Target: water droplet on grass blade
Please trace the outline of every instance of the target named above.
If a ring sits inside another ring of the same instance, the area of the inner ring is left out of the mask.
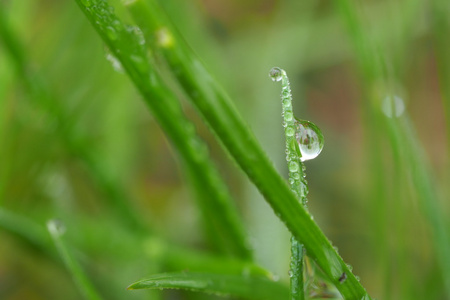
[[[319,155],[323,148],[324,143],[324,139],[321,130],[314,124],[308,121],[300,120],[296,119],[296,138],[301,154],[301,160],[302,162],[313,159]]]
[[[269,77],[274,81],[280,81],[282,78],[282,70],[280,68],[276,67],[275,67],[271,69],[269,73]]]
[[[52,219],[48,221],[47,222],[47,227],[51,235],[59,237],[63,235],[66,231],[66,228],[64,224],[61,220],[56,219]]]
[[[80,0],[81,4],[82,4],[86,7],[88,7],[92,6],[92,4],[91,0]]]
[[[122,65],[118,59],[111,53],[110,53],[108,49],[105,57],[111,64],[114,70],[119,73],[124,73],[124,71]]]

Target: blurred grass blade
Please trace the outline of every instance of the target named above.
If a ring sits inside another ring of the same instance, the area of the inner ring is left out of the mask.
[[[158,248],[160,248],[163,256],[163,261],[170,269],[177,270],[187,270],[195,272],[202,272],[219,273],[237,275],[247,274],[257,276],[263,276],[267,278],[272,278],[272,274],[263,268],[251,262],[211,254],[186,248],[171,244],[165,244],[162,242]],[[156,247],[149,245],[148,249],[153,249]]]
[[[380,64],[386,60],[385,53],[376,50],[380,49],[379,45],[373,45],[370,41],[370,36],[364,32],[364,27],[356,11],[356,6],[349,0],[341,0],[337,2],[349,29],[359,61],[359,68],[366,78],[365,94],[368,101],[364,104],[368,109],[371,119],[367,126],[377,129],[386,128],[389,139],[391,149],[394,154],[398,151],[397,147],[401,146],[406,164],[410,168],[406,168],[411,174],[413,185],[418,195],[419,202],[422,212],[431,228],[432,234],[433,247],[440,265],[446,293],[450,296],[450,240],[446,218],[439,206],[438,194],[432,176],[424,159],[425,155],[414,131],[413,126],[407,116],[401,116],[399,120],[388,118],[380,112],[380,99],[381,93],[373,93],[375,87],[380,88],[379,83],[383,82],[386,86],[393,85],[393,80],[384,72],[379,72],[385,67]],[[410,16],[415,14],[412,9],[408,21],[414,23],[415,19]],[[443,80],[447,80],[445,72],[440,74]],[[384,170],[374,176],[381,175]],[[372,140],[376,135],[371,135]]]
[[[287,299],[289,296],[289,290],[286,286],[263,277],[242,276],[238,276],[209,273],[166,273],[154,275],[134,283],[127,288],[131,290],[140,289],[183,289],[221,295],[241,297],[247,299],[263,300],[282,299]]]
[[[308,253],[324,271],[345,298],[358,299],[365,297],[367,293],[337,253],[319,228],[300,204],[285,182],[276,171],[273,166],[240,116],[227,95],[205,68],[164,16],[164,13],[154,1],[144,1],[139,0],[127,2],[129,10],[149,41],[162,52],[178,80],[211,128],[242,169],[257,187],[279,217],[300,242],[304,244]],[[339,279],[343,273],[347,273],[347,280],[341,283]]]
[[[434,43],[434,49],[436,56],[436,65],[438,72],[446,123],[448,153],[450,153],[450,54],[449,56],[450,50],[450,1],[446,0],[431,0],[432,16],[432,24]]]
[[[66,230],[64,226],[61,221],[55,220],[51,220],[47,222],[47,228],[60,255],[69,272],[72,274],[73,279],[80,291],[83,295],[85,299],[92,300],[98,300],[102,299],[97,292],[91,282],[84,273],[81,267],[70,252],[65,243],[63,239],[63,236]]]
[[[46,254],[51,256],[55,254],[51,247],[51,241],[48,237],[48,235],[45,228],[34,222],[22,216],[0,207],[0,228],[1,228],[19,237],[25,242],[30,244],[34,247],[38,249]]]
[[[0,9],[0,39],[11,58],[21,82],[28,94],[31,101],[30,105],[34,105],[45,114],[48,122],[55,122],[56,133],[67,149],[66,150],[81,160],[85,165],[90,176],[111,204],[113,210],[126,225],[131,229],[143,232],[149,231],[137,212],[133,207],[131,202],[121,183],[115,181],[93,156],[93,152],[90,144],[80,142],[78,133],[69,124],[71,119],[70,115],[62,104],[62,101],[58,101],[46,86],[44,82],[39,75],[34,72],[30,68],[31,63],[27,61],[26,54],[17,34],[8,26],[3,9]]]
[[[419,204],[424,215],[430,227],[432,234],[432,240],[437,259],[441,271],[446,292],[448,297],[450,294],[450,240],[448,224],[444,211],[440,205],[437,190],[428,167],[423,158],[425,157],[424,151],[417,140],[417,135],[411,122],[406,115],[397,122],[392,125],[391,130],[395,131],[399,131],[399,136],[403,138],[402,144],[405,150],[408,164],[411,168],[411,179],[418,194]]]
[[[114,55],[118,58],[124,68],[142,95],[146,103],[154,115],[156,119],[175,147],[184,164],[188,169],[188,174],[199,192],[201,204],[206,221],[213,229],[214,233],[211,237],[220,245],[219,249],[244,259],[251,259],[252,255],[247,244],[242,224],[232,203],[230,195],[209,158],[206,145],[196,135],[193,124],[185,117],[177,100],[172,92],[165,86],[156,72],[150,67],[147,55],[147,51],[143,46],[139,36],[127,27],[113,14],[109,11],[110,5],[105,1],[76,0],[78,4]]]

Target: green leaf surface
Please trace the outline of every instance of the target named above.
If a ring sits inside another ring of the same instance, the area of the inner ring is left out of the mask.
[[[167,273],[163,274],[158,274],[136,282],[127,288],[131,290],[140,289],[182,289],[221,295],[228,295],[241,297],[247,299],[269,300],[270,299],[287,299],[289,295],[289,289],[285,286],[277,282],[272,281],[264,277],[259,277],[231,275],[207,273]]]

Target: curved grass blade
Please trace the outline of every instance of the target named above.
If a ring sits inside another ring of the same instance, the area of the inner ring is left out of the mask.
[[[141,289],[182,289],[226,296],[230,295],[240,297],[247,299],[269,300],[274,299],[287,299],[289,295],[289,290],[286,286],[263,277],[240,276],[208,273],[166,273],[151,276],[130,285],[128,289],[132,290]]]
[[[197,136],[193,125],[185,116],[174,94],[169,90],[149,63],[147,56],[147,51],[144,47],[138,35],[131,29],[123,24],[111,11],[111,7],[105,0],[76,0],[82,10],[112,52],[119,60],[131,79],[142,95],[146,103],[154,115],[156,119],[175,147],[183,162],[188,170],[188,174],[199,192],[202,210],[208,224],[214,231],[213,237],[215,242],[220,245],[219,249],[242,259],[251,260],[252,254],[247,245],[243,228],[228,191],[215,168],[208,157],[206,145]]]
[[[172,26],[159,6],[153,1],[136,0],[127,2],[129,10],[149,41],[153,42],[153,48],[162,52],[177,79],[213,131],[241,168],[260,191],[275,212],[293,234],[305,247],[309,256],[321,267],[330,280],[344,297],[350,299],[361,299],[368,296],[365,290],[349,269],[322,232],[306,211],[300,204],[285,182],[276,171],[255,138],[238,113],[228,96],[206,69],[182,38]],[[340,279],[345,272],[347,280],[341,282]]]

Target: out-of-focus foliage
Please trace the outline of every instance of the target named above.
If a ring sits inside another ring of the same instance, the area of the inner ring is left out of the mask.
[[[326,146],[318,158],[306,163],[309,188],[309,211],[373,297],[381,299],[444,299],[450,290],[444,243],[448,240],[449,188],[449,111],[450,46],[449,5],[446,0],[420,1],[195,1],[168,0],[160,2],[188,42],[226,90],[280,172],[286,174],[279,88],[273,85],[267,75],[271,67],[278,66],[289,72],[296,116],[313,121],[323,130]],[[260,267],[229,258],[223,259],[207,242],[201,216],[183,168],[128,77],[111,63],[112,57],[74,1],[1,1],[0,85],[0,299],[77,299],[81,297],[59,257],[45,228],[47,220],[57,218],[66,224],[65,240],[97,290],[106,299],[148,299],[148,291],[125,291],[126,285],[155,273],[177,271],[212,272],[266,274]],[[195,124],[198,132],[208,142],[209,150],[230,190],[242,216],[257,263],[275,274],[283,284],[288,282],[289,252],[289,234],[248,180],[233,164],[170,77],[169,85],[182,101],[184,111]],[[178,291],[158,292],[151,295],[157,299],[210,299],[214,296]],[[119,15],[131,20],[118,0],[113,2]]]

